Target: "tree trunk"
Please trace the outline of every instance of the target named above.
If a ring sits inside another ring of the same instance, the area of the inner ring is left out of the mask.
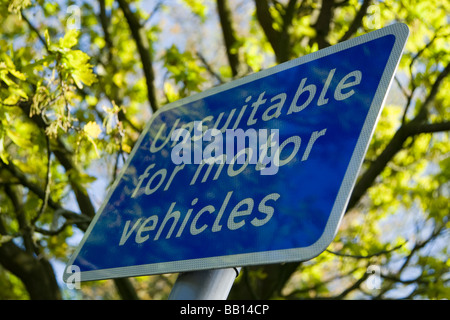
[[[43,257],[35,257],[21,249],[11,241],[1,244],[0,247],[0,264],[20,279],[24,284],[29,294],[30,299],[35,300],[61,300],[61,293],[57,283],[53,268],[52,267],[48,260]]]

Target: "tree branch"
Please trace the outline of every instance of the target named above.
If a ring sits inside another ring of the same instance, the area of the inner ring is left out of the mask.
[[[349,28],[339,41],[340,42],[350,39],[356,32],[361,25],[362,25],[362,21],[367,12],[367,10],[371,3],[371,0],[364,0]]]
[[[361,286],[364,281],[368,278],[369,274],[370,273],[365,272],[357,281],[347,288],[342,292],[338,295],[332,298],[333,299],[341,299],[345,298],[348,294],[357,289]],[[368,267],[367,265],[366,269]]]
[[[369,259],[373,257],[391,253],[402,247],[406,244],[406,242],[404,243],[399,245],[389,250],[384,250],[371,254],[363,256],[359,255],[343,254],[345,253],[335,252],[327,249],[326,251],[329,253],[339,256],[343,257],[347,257],[357,259]]]
[[[49,136],[45,135],[46,146],[47,160],[46,173],[46,177],[44,191],[44,196],[43,201],[41,207],[38,212],[38,213],[31,221],[31,225],[34,226],[35,224],[46,209],[48,205],[48,201],[50,197],[50,191],[51,169],[51,154]]]
[[[27,221],[21,197],[17,194],[17,190],[13,189],[10,185],[5,185],[4,188],[6,194],[9,198],[13,206],[18,223],[19,224],[20,234],[22,238],[25,249],[28,254],[38,253],[37,249],[34,243],[30,226],[29,222]]]
[[[439,37],[438,34],[439,30],[443,27],[439,27],[436,31],[432,39],[423,47],[417,52],[411,60],[409,66],[409,72],[411,80],[410,79],[411,86],[410,93],[407,97],[407,101],[402,120],[403,125],[406,121],[406,117],[408,110],[412,103],[413,99],[414,93],[417,87],[417,85],[414,78],[413,69],[415,63],[422,55],[428,48],[430,48],[434,41]],[[439,84],[442,79],[434,83],[439,85]],[[443,70],[445,71],[443,72],[448,74],[448,69],[447,71]],[[422,114],[421,117],[423,117],[427,114]],[[434,100],[434,95],[431,100],[430,101]],[[444,74],[443,77],[447,76]],[[426,112],[425,108],[423,111]],[[405,93],[405,91],[402,92]],[[433,92],[433,87],[432,90]]]
[[[445,122],[435,123],[431,123],[419,124],[415,126],[408,126],[408,133],[410,136],[425,133],[434,133],[438,132],[449,131],[450,129],[450,122],[448,121],[443,121]]]
[[[240,68],[240,64],[239,57],[236,47],[238,43],[233,26],[231,15],[227,0],[217,0],[217,9],[221,26],[223,38],[225,44],[228,61],[234,78],[239,74]]]
[[[358,267],[355,267],[345,274],[341,275],[341,274],[331,277],[320,282],[316,283],[312,286],[307,287],[300,289],[295,290],[289,294],[285,296],[282,296],[286,299],[300,299],[304,298],[303,296],[299,296],[299,295],[303,295],[311,291],[316,291],[322,287],[325,287],[327,284],[332,282],[349,276],[359,269]],[[316,297],[312,298],[316,300]]]
[[[287,35],[287,31],[288,27],[292,24],[292,22],[295,12],[295,8],[298,0],[289,0],[289,1],[285,9],[285,13],[283,17],[283,33],[286,33]]]
[[[130,29],[133,38],[136,44],[141,60],[143,68],[144,75],[146,79],[147,91],[148,98],[152,111],[156,112],[158,108],[158,105],[156,97],[156,90],[154,85],[155,75],[154,77],[153,64],[149,44],[147,36],[145,34],[145,30],[138,20],[134,13],[132,12],[128,3],[126,0],[118,0],[119,5],[126,19]]]
[[[61,296],[51,264],[43,257],[36,258],[31,254],[21,249],[12,241],[8,241],[0,246],[0,264],[5,268],[18,277],[24,284],[29,294],[30,299],[49,300],[61,299]]]
[[[402,148],[404,143],[408,136],[404,127],[400,127],[383,151],[377,158],[363,174],[356,184],[350,198],[347,208],[347,212],[356,205],[369,188],[371,187],[377,176],[383,171],[387,164]]]
[[[326,39],[330,31],[331,24],[333,17],[334,13],[335,1],[333,0],[322,0],[320,12],[316,22],[315,22],[313,26],[316,31],[316,36],[312,40],[318,43],[319,49],[322,49],[330,45]]]
[[[214,71],[213,69],[206,59],[200,52],[196,51],[196,55],[200,60],[206,69],[219,83],[219,84],[223,84],[224,82],[224,81],[221,76],[221,75]]]
[[[283,24],[280,36],[279,43],[280,48],[279,51],[279,60],[285,62],[283,61],[288,61],[291,57],[291,43],[289,31],[289,28],[292,24],[293,19],[296,12],[295,8],[297,4],[297,0],[290,0],[284,9],[284,13],[282,16],[283,20]]]
[[[99,62],[106,68],[109,68],[109,74],[113,74],[117,73],[117,66],[113,58],[113,43],[109,29],[109,26],[111,21],[111,17],[107,15],[106,11],[105,0],[99,0],[100,9],[99,16],[99,20],[102,27],[103,32],[107,51],[106,57],[106,61],[102,62],[100,58]],[[123,92],[113,81],[109,84],[112,86],[112,90],[110,90],[111,94],[104,92],[112,104],[122,105],[123,99]],[[141,131],[131,120],[127,117],[123,109],[120,109],[118,113],[118,120],[127,123],[135,132],[140,133]],[[96,110],[98,115],[103,122],[103,115]]]
[[[22,19],[26,22],[28,26],[37,36],[40,41],[48,53],[49,49],[46,41],[41,35],[39,32],[39,31],[28,19],[24,13],[23,11],[22,14]]]
[[[296,12],[295,8],[298,0],[290,0],[285,7],[278,3],[277,2],[278,7],[282,7],[280,14],[282,17],[283,24],[280,31],[276,30],[273,26],[275,22],[270,12],[269,4],[267,0],[255,0],[256,14],[258,21],[274,51],[278,64],[287,61],[291,58],[291,50],[289,32],[289,28],[292,24],[293,18]],[[279,10],[276,5],[274,9]]]
[[[414,256],[419,250],[423,248],[436,238],[445,228],[445,224],[440,224],[442,225],[435,226],[434,230],[428,238],[421,241],[417,241],[398,270],[393,274],[390,275],[382,274],[380,276],[387,280],[392,280],[391,284],[383,287],[378,294],[374,299],[380,299],[388,291],[392,288],[392,285],[396,283],[401,277],[402,272],[405,270]],[[413,280],[413,281],[417,283],[423,282],[421,278],[422,275]]]
[[[34,227],[35,231],[44,235],[51,236],[57,235],[63,231],[68,227],[72,225],[77,223],[77,221],[75,221],[67,220],[61,227],[55,230],[49,230],[38,227]],[[80,221],[78,222],[82,222],[84,221]]]
[[[67,220],[72,220],[77,221],[77,225],[81,230],[85,231],[89,222],[91,221],[91,218],[83,214],[79,214],[72,211],[64,208],[59,204],[54,201],[50,196],[48,199],[48,206],[55,210],[60,212],[60,215],[64,217]],[[34,183],[28,180],[24,174],[16,167],[11,163],[7,164],[0,162],[1,166],[11,173],[19,182],[23,186],[25,187],[36,195],[43,200],[45,199],[45,191],[38,186]]]
[[[81,230],[85,231],[88,227],[88,223],[79,222],[81,216],[82,222],[85,215],[89,221],[95,214],[95,210],[86,189],[80,185],[72,173],[78,171],[70,156],[70,153],[63,142],[59,139],[56,139],[57,147],[53,152],[57,159],[63,166],[68,174],[69,180],[76,197],[78,205],[82,213],[82,215],[75,214],[75,218],[68,210],[63,209],[62,215],[67,219],[72,219]],[[134,300],[138,299],[137,294],[128,278],[120,278],[118,279],[114,279],[114,282],[120,295],[124,299]],[[41,129],[45,130],[46,125],[42,118],[35,114],[30,119]],[[32,98],[31,100],[19,104],[19,107],[29,116]],[[34,186],[29,183],[27,183],[33,187],[33,190],[40,194],[43,200],[45,197],[45,192]],[[49,196],[48,202],[50,206],[56,206],[60,209],[60,206],[53,202]],[[24,175],[19,175],[17,170],[14,172],[20,176],[19,180],[26,182],[26,179]],[[10,164],[5,166],[11,168],[12,164]],[[40,231],[45,233],[45,229]]]
[[[269,5],[267,0],[255,0],[256,14],[258,21],[262,28],[265,34],[275,53],[278,62],[283,62],[281,55],[279,42],[280,36],[279,32],[272,27],[274,22],[269,10]]]
[[[91,218],[95,217],[95,209],[91,201],[87,191],[78,181],[78,169],[71,158],[71,152],[67,148],[60,138],[56,138],[56,148],[54,148],[53,153],[61,164],[62,164],[66,172],[68,173],[69,181],[76,197],[79,207],[83,214]],[[40,115],[33,114],[30,119],[40,128],[44,130],[46,129],[47,125]],[[32,99],[31,100],[19,103],[19,106],[27,116],[30,114],[30,110]]]
[[[105,43],[108,50],[108,61],[112,61],[112,52],[113,44],[110,36],[109,27],[108,29],[110,22],[110,17],[108,17],[106,13],[106,9],[105,0],[99,0],[100,11],[99,16],[100,23],[102,27],[104,35]]]
[[[433,84],[431,89],[420,110],[416,117],[411,121],[403,125],[399,128],[385,148],[377,158],[363,174],[355,186],[353,191],[347,208],[347,212],[356,205],[356,204],[366,192],[368,188],[372,185],[378,175],[383,171],[387,164],[403,147],[403,145],[407,138],[414,135],[422,133],[430,133],[440,131],[439,129],[448,130],[448,123],[444,122],[440,124],[427,124],[423,122],[427,119],[429,105],[434,99],[443,80],[450,73],[450,62],[439,75]]]
[[[438,92],[438,90],[442,82],[450,73],[450,63],[448,63],[441,73],[438,76],[432,86],[430,91],[421,108],[415,119],[410,122],[414,123],[421,122],[425,121],[428,115],[429,110],[429,106],[436,96]]]

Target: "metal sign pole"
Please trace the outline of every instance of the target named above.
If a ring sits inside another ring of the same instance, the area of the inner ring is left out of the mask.
[[[179,275],[175,283],[169,296],[169,300],[226,300],[236,277],[238,276],[241,268],[233,268],[210,270],[197,271],[182,273]]]

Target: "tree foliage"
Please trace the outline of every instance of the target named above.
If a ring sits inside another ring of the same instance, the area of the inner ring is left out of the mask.
[[[307,262],[244,268],[231,291],[230,298],[260,299],[361,298],[449,298],[449,210],[450,146],[448,136],[450,125],[450,2],[440,0],[321,0],[232,0],[88,1],[0,0],[0,212],[0,299],[59,299],[63,298],[158,299],[167,297],[176,275],[164,275],[87,283],[78,291],[69,291],[56,276],[55,269],[70,256],[101,202],[106,189],[113,182],[147,121],[160,106],[203,90],[346,40],[394,22],[405,22],[412,32],[337,237],[323,254]]]

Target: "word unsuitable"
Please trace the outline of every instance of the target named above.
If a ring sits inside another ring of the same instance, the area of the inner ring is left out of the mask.
[[[282,92],[271,97],[266,97],[266,90],[259,94],[257,99],[251,105],[251,111],[247,112],[248,105],[253,99],[252,95],[245,97],[245,103],[240,109],[234,108],[229,111],[226,120],[224,119],[226,112],[222,112],[216,117],[209,115],[200,120],[192,121],[188,123],[180,125],[180,119],[176,119],[169,131],[166,128],[166,124],[162,123],[152,141],[149,152],[154,153],[161,151],[172,139],[172,148],[178,143],[179,138],[186,132],[182,130],[174,131],[178,129],[183,129],[192,133],[193,130],[198,129],[199,122],[202,122],[203,134],[207,134],[207,129],[212,129],[219,130],[223,133],[228,129],[234,129],[245,127],[250,127],[256,124],[260,121],[266,122],[280,117],[283,113],[288,97],[287,93]],[[362,77],[362,71],[356,70],[348,73],[340,80],[333,91],[330,87],[337,68],[330,70],[318,97],[316,101],[316,106],[320,107],[328,105],[331,96],[338,102],[348,99],[355,94],[355,87],[361,83]],[[316,97],[317,87],[315,84],[307,84],[307,78],[302,78],[285,114],[288,116],[294,115],[304,110],[313,102]],[[193,141],[197,140],[202,138],[202,134],[190,134]],[[258,111],[263,108],[265,108],[261,117],[256,116]],[[233,118],[237,114],[236,120]],[[271,104],[268,103],[269,98]]]

